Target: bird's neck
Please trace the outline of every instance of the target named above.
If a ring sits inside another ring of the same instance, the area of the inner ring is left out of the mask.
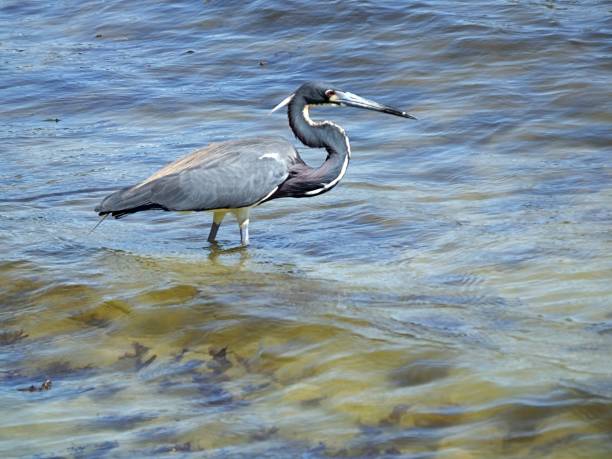
[[[310,118],[309,106],[305,101],[293,99],[288,108],[289,123],[296,137],[307,146],[314,148],[324,148],[327,152],[327,158],[319,168],[309,168],[305,171],[301,171],[303,191],[303,196],[313,196],[330,190],[341,180],[345,173],[350,159],[350,144],[347,136],[341,127],[329,121],[314,121]]]
[[[309,111],[311,106],[307,104],[305,100],[296,96],[290,103],[288,109],[289,125],[296,136],[304,145],[314,148],[325,148],[329,154],[345,154],[350,156],[350,149],[345,131],[338,125],[330,121],[313,121],[310,117]]]

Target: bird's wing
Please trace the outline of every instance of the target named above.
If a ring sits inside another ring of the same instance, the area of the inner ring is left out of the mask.
[[[256,204],[268,196],[287,178],[290,165],[295,161],[297,154],[293,146],[287,141],[281,138],[253,138],[245,140],[216,143],[208,146],[170,164],[139,184],[117,192],[107,197],[96,210],[102,213],[111,212],[121,214],[148,208],[161,208],[169,210],[203,210],[246,207]]]

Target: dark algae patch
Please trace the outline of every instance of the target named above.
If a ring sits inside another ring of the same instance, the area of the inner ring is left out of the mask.
[[[0,332],[0,345],[11,345],[16,343],[28,337],[28,335],[22,330],[17,330],[15,331],[10,331]]]
[[[141,344],[137,342],[132,342],[133,352],[125,352],[123,355],[119,357],[119,361],[123,364],[123,363],[127,363],[133,366],[136,371],[140,370],[150,365],[157,357],[157,355],[148,355],[150,348]]]
[[[16,390],[23,392],[38,392],[47,391],[51,389],[52,387],[52,382],[50,379],[46,379],[43,383],[38,386],[32,385],[26,388],[19,388]]]

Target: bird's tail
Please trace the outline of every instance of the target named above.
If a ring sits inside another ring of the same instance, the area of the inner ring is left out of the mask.
[[[115,218],[120,218],[128,214],[144,210],[155,209],[161,209],[168,210],[163,206],[155,203],[151,201],[151,191],[148,184],[144,186],[125,188],[109,195],[94,209],[100,216],[111,215]]]
[[[89,231],[88,235],[92,233],[93,233],[98,226],[110,215],[108,214],[104,214],[90,231]]]

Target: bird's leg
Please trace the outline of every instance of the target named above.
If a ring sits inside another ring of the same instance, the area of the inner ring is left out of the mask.
[[[215,242],[217,233],[220,226],[220,224],[213,221],[211,225],[210,231],[207,240],[211,243]]]
[[[215,242],[217,233],[219,228],[226,213],[225,211],[215,211],[213,215],[213,220],[207,241],[212,243]]]
[[[241,239],[241,244],[246,247],[249,243],[249,235],[248,231],[249,219],[249,214],[250,208],[240,208],[235,210],[234,213],[239,223]]]
[[[249,235],[248,228],[249,220],[247,219],[246,221],[241,224],[240,225],[241,243],[244,247],[245,246],[249,245]]]

